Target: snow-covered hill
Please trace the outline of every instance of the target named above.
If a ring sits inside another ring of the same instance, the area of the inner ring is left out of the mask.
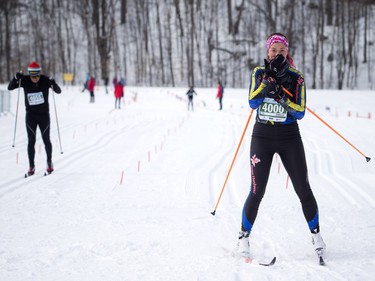
[[[81,93],[80,88],[66,87],[61,95],[55,95],[61,145],[59,141],[53,96],[50,96],[55,171],[51,176],[43,177],[46,157],[39,132],[36,147],[36,175],[26,179],[22,177],[28,167],[23,99],[21,95],[15,146],[12,148],[17,90],[12,92],[12,114],[0,117],[0,280],[14,281],[33,280],[44,281],[91,280],[226,280],[373,280],[375,273],[375,160],[366,162],[364,157],[309,112],[299,124],[305,146],[311,184],[320,208],[321,230],[327,246],[327,266],[320,266],[311,245],[310,236],[298,199],[279,159],[275,156],[268,187],[253,230],[251,244],[255,257],[263,262],[277,255],[277,263],[272,267],[263,267],[242,263],[232,256],[236,248],[242,207],[250,186],[249,147],[254,115],[252,119],[215,215],[210,215],[215,206],[249,114],[246,89],[241,90],[225,89],[224,111],[217,111],[216,89],[196,89],[195,111],[187,111],[186,89],[162,88],[126,88],[125,101],[121,110],[114,110],[114,97],[111,90],[107,96],[103,88],[97,87],[95,104],[89,104],[89,93]],[[373,91],[308,91],[308,106],[366,155],[371,157],[375,155],[374,111],[375,96]]]

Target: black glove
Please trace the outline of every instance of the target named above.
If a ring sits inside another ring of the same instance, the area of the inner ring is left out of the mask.
[[[264,79],[266,79],[267,81],[268,78],[273,76],[274,75],[272,71],[271,72],[270,63],[267,59],[264,59],[264,66],[265,70]]]
[[[265,76],[262,81],[266,86],[263,90],[267,98],[268,97],[274,99],[280,96],[280,92],[282,92],[282,90],[280,86],[276,83],[276,80],[271,77],[268,77],[268,78]]]
[[[22,79],[23,78],[23,74],[21,70],[19,73],[18,71],[15,75],[15,79],[18,80]]]
[[[284,92],[281,88],[280,86],[280,88],[279,95],[273,99],[275,100],[275,101],[281,104],[282,104],[286,103],[288,98],[287,97]]]
[[[267,63],[266,73],[267,73],[272,77],[281,77],[285,75],[286,74],[286,70],[289,68],[289,64],[287,62],[285,58],[282,54],[278,54],[275,58],[268,63],[268,60]],[[265,66],[266,68],[266,63]]]
[[[55,78],[51,76],[50,78],[49,76],[50,83],[51,85],[55,85],[56,83],[55,79],[53,79]]]

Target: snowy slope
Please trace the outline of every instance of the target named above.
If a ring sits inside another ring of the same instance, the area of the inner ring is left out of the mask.
[[[320,208],[322,234],[327,245],[327,267],[319,266],[310,241],[310,235],[298,199],[279,159],[275,156],[268,187],[253,230],[251,243],[254,255],[261,261],[267,261],[275,255],[278,259],[275,266],[269,268],[241,263],[233,257],[237,242],[242,206],[249,189],[249,145],[254,115],[252,119],[215,215],[210,214],[214,209],[250,111],[247,102],[247,90],[225,89],[224,111],[217,111],[216,89],[196,89],[195,112],[187,111],[186,89],[160,88],[126,88],[126,97],[122,110],[114,110],[114,98],[111,90],[107,96],[103,88],[97,87],[95,104],[89,104],[89,93],[81,93],[79,88],[63,88],[63,93],[55,97],[62,146],[60,147],[56,122],[53,97],[50,97],[55,171],[51,176],[44,177],[45,153],[39,132],[36,148],[37,175],[26,179],[22,177],[28,167],[23,99],[21,95],[15,147],[12,149],[17,91],[12,92],[14,112],[0,118],[0,280],[91,280],[348,280],[375,280],[375,159],[369,162],[357,151],[341,139],[309,112],[299,124],[305,146],[311,184]],[[338,131],[367,156],[375,157],[374,109],[375,92],[308,91],[308,106]]]

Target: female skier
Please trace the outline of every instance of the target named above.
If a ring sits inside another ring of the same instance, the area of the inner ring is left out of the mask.
[[[301,202],[303,213],[311,233],[314,250],[321,256],[326,247],[320,233],[318,206],[309,183],[304,149],[297,121],[304,118],[306,98],[304,79],[302,73],[295,68],[292,58],[288,52],[289,45],[287,37],[280,33],[274,33],[269,36],[266,43],[267,58],[264,65],[256,67],[252,73],[249,94],[249,104],[252,109],[257,109],[256,121],[253,130],[250,151],[251,177],[251,186],[249,194],[244,204],[242,215],[241,230],[239,234],[239,251],[243,256],[248,257],[250,253],[249,237],[257,215],[259,206],[264,195],[274,154],[278,154],[293,184],[295,191]],[[283,88],[292,94],[292,97],[286,94]]]

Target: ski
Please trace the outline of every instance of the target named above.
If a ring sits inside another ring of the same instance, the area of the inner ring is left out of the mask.
[[[232,257],[234,257],[237,261],[241,261],[241,260],[245,263],[256,265],[265,266],[272,266],[275,264],[276,260],[276,256],[271,259],[271,261],[267,262],[259,262],[258,259],[254,259],[245,254],[245,255],[239,253],[238,250],[238,249],[233,251],[226,248],[223,248],[226,253]]]
[[[256,262],[258,265],[263,266],[270,266],[274,265],[276,261],[276,257],[272,257],[274,258],[269,262],[267,263],[257,262],[253,259],[248,257],[249,258],[245,258],[244,261],[246,263],[254,264],[252,263]]]
[[[323,252],[320,250],[318,250],[317,253],[319,260],[319,264],[323,266],[325,265],[325,261],[323,256]]]
[[[276,256],[274,257],[273,258],[269,263],[259,263],[259,265],[266,266],[271,266],[275,264],[276,260]]]
[[[24,176],[24,178],[27,178],[35,175],[35,173],[33,174],[25,173]],[[53,173],[51,172],[45,171],[43,175],[46,176],[50,175]]]
[[[35,174],[35,167],[32,168],[31,168],[25,173],[24,177],[26,178],[31,176]]]

